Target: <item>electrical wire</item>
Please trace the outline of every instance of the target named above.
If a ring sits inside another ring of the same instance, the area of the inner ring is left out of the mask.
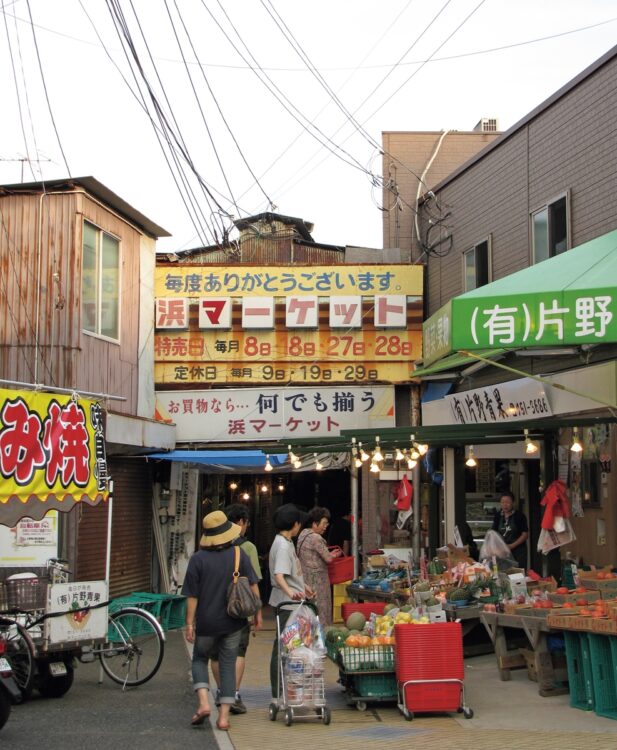
[[[61,141],[54,117],[46,84],[34,26],[32,19],[32,15],[30,5],[30,0],[26,0],[26,4],[28,11],[36,55],[37,60],[46,101],[52,124],[68,176],[70,177],[71,173]]]

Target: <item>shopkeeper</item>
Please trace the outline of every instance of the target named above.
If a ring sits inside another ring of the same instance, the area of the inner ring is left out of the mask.
[[[528,523],[525,515],[514,507],[515,503],[514,496],[511,492],[507,491],[501,494],[500,503],[501,509],[495,515],[492,528],[500,534],[510,549],[512,556],[516,561],[518,566],[527,569],[527,553]]]

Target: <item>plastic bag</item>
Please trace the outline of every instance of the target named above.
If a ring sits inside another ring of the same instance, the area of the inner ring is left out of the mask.
[[[496,531],[491,529],[486,532],[484,540],[480,549],[480,560],[491,560],[494,556],[498,561],[498,565],[501,570],[505,562],[505,567],[517,567],[517,564],[512,555],[511,551],[501,535]]]
[[[291,614],[281,634],[280,638],[282,647],[288,652],[298,649],[303,646],[314,651],[324,654],[326,650],[319,620],[314,610],[309,606],[305,604],[300,604]]]

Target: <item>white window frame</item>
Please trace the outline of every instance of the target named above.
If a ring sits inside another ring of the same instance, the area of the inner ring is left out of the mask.
[[[538,207],[531,212],[529,222],[530,244],[530,264],[534,265],[551,257],[555,257],[556,253],[551,253],[551,247],[552,243],[550,233],[550,208],[560,201],[565,199],[566,213],[566,247],[563,253],[571,248],[571,218],[570,189],[554,197],[543,205]],[[536,260],[536,245],[534,217],[545,211],[547,212],[547,241],[549,252],[548,257],[540,260]]]
[[[475,255],[478,248],[483,244],[487,244],[487,284],[492,281],[492,236],[490,233],[486,238],[476,243],[471,247],[462,253],[463,292],[467,292],[478,288],[477,267],[477,260]],[[473,254],[474,258],[475,280],[475,286],[468,288],[467,281],[467,259]]]
[[[111,232],[103,229],[94,222],[84,217],[82,227],[82,259],[84,250],[84,227],[88,224],[97,232],[97,283],[99,286],[99,308],[97,311],[97,331],[92,331],[84,328],[82,323],[82,332],[86,335],[114,343],[120,344],[121,328],[121,318],[122,302],[121,298],[122,284],[121,274],[122,272],[122,245],[121,238]],[[101,321],[102,317],[100,308],[102,297],[100,293],[100,287],[102,279],[101,267],[102,257],[101,249],[103,236],[106,236],[116,241],[118,245],[118,263],[117,274],[118,278],[117,287],[117,338],[111,337],[101,333]],[[84,305],[83,284],[83,260],[82,262],[82,271],[81,304]]]

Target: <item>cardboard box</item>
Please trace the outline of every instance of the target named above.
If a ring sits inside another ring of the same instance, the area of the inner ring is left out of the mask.
[[[537,589],[544,592],[554,592],[557,588],[557,582],[552,576],[550,580],[527,581],[527,589],[529,593]]]

